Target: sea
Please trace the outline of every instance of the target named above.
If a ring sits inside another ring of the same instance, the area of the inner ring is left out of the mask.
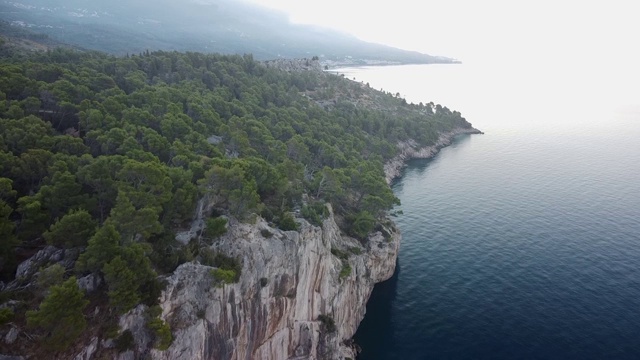
[[[395,94],[399,93],[410,102],[437,103],[459,112],[485,134],[462,136],[431,160],[413,160],[391,187],[401,202],[395,220],[403,234],[396,271],[392,278],[376,286],[367,306],[367,313],[354,338],[362,349],[359,360],[414,359],[640,359],[640,92],[638,71],[622,69],[613,63],[594,68],[550,63],[538,69],[534,64],[459,64],[366,67],[335,70],[349,78]]]

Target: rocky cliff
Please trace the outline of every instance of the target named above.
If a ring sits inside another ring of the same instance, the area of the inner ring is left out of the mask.
[[[395,269],[401,235],[390,220],[363,243],[342,234],[331,211],[321,226],[315,226],[302,219],[297,219],[300,231],[284,231],[274,228],[259,217],[254,224],[241,223],[229,218],[228,232],[212,244],[212,250],[242,260],[242,272],[238,282],[229,284],[217,283],[212,273],[215,268],[197,263],[184,263],[166,278],[167,286],[160,299],[163,320],[170,324],[175,339],[165,352],[153,348],[153,338],[146,325],[145,305],[141,305],[119,319],[120,329],[132,331],[135,341],[134,349],[116,355],[121,360],[148,358],[162,360],[191,359],[355,359],[356,352],[351,339],[364,316],[366,305],[374,285],[391,277]],[[441,148],[450,144],[458,134],[481,132],[472,128],[460,128],[442,134],[434,145],[421,148],[413,141],[398,143],[398,155],[385,165],[385,176],[389,183],[400,174],[407,161],[413,158],[428,158],[434,156]],[[24,277],[37,270],[43,262],[59,262],[69,269],[78,255],[49,246],[21,265],[17,272]],[[75,359],[90,359],[114,346],[112,341],[93,336]],[[202,232],[203,216],[210,210],[206,198],[200,201],[192,229],[178,235],[183,244]],[[100,284],[83,278],[78,283],[89,292]]]
[[[121,360],[142,358],[161,359],[355,359],[356,352],[351,339],[364,316],[367,301],[375,284],[391,277],[395,269],[401,235],[390,220],[363,243],[342,234],[331,211],[321,226],[315,226],[302,219],[297,219],[300,231],[283,231],[272,227],[259,217],[254,224],[241,223],[229,218],[228,232],[212,244],[212,250],[242,260],[242,272],[238,282],[230,284],[217,283],[211,271],[216,268],[196,263],[184,263],[166,278],[167,286],[160,299],[163,320],[170,324],[175,339],[165,352],[153,348],[153,338],[146,325],[145,306],[141,305],[119,319],[120,329],[132,331],[135,341],[134,349],[116,355]],[[407,161],[413,158],[429,158],[451,143],[456,135],[481,132],[472,128],[459,128],[442,134],[434,145],[421,148],[413,141],[399,143],[397,156],[384,165],[386,178],[389,183],[400,174]],[[17,272],[24,277],[35,271],[45,262],[59,262],[69,269],[78,255],[49,246],[21,265]],[[93,336],[75,359],[91,359],[114,346],[113,341]],[[178,235],[184,244],[201,233],[203,216],[209,211],[206,198],[200,201],[193,228]],[[82,288],[90,292],[100,284],[83,278],[78,280]]]
[[[419,147],[417,143],[412,140],[397,143],[398,153],[392,160],[387,162],[384,166],[385,177],[388,184],[401,175],[401,171],[405,167],[408,160],[415,159],[426,159],[434,157],[442,148],[451,144],[456,136],[463,134],[481,134],[482,132],[472,127],[466,128],[459,127],[449,132],[441,133],[437,141],[433,145],[424,147]]]
[[[365,245],[342,234],[332,214],[318,227],[299,219],[300,231],[283,231],[271,227],[259,217],[255,225],[234,222],[229,224],[229,232],[211,247],[217,251],[243,260],[242,275],[237,283],[216,285],[211,272],[214,268],[194,263],[183,264],[167,279],[168,285],[161,298],[162,318],[171,325],[175,340],[166,352],[151,348],[150,336],[145,328],[144,310],[141,306],[120,319],[122,330],[129,329],[136,335],[136,349],[119,355],[122,360],[146,354],[157,360],[191,359],[355,359],[356,352],[350,340],[364,316],[367,301],[375,284],[391,277],[394,271],[401,236],[390,220],[384,229],[371,235]],[[461,134],[481,133],[475,128],[460,128],[441,134],[435,145],[419,148],[414,141],[398,143],[398,155],[386,164],[384,169],[388,184],[398,176],[408,160],[415,158],[430,158]],[[191,231],[188,236],[195,236],[199,231]]]
[[[355,358],[355,351],[350,345],[350,340],[364,316],[366,303],[375,283],[388,279],[394,272],[400,237],[390,221],[383,231],[372,234],[364,246],[354,239],[342,235],[332,214],[318,228],[301,219],[299,232],[277,230],[259,218],[255,225],[235,223],[229,225],[229,232],[213,245],[215,250],[243,259],[242,275],[237,283],[216,286],[211,273],[212,267],[191,263],[182,264],[167,280],[168,284],[161,298],[162,318],[171,325],[174,337],[172,345],[165,351],[150,349],[149,336],[145,334],[143,309],[139,307],[120,319],[122,329],[131,329],[136,339],[135,356],[149,354],[154,359],[334,359]],[[120,354],[122,359],[131,358],[135,353]]]

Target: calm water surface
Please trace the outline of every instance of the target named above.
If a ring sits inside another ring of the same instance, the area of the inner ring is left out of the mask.
[[[403,213],[396,220],[403,234],[397,271],[392,279],[376,287],[355,340],[363,347],[362,359],[640,359],[640,95],[636,84],[619,69],[609,71],[606,76],[581,76],[577,73],[528,73],[524,75],[515,67],[503,70],[463,64],[346,69],[340,71],[378,88],[403,94],[410,102],[437,102],[459,111],[485,134],[463,137],[429,161],[413,161],[393,187],[402,204]]]

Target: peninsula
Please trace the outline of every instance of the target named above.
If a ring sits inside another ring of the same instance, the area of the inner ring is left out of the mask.
[[[0,353],[7,356],[91,359],[103,358],[204,359],[270,358],[277,359],[331,359],[356,357],[351,339],[364,315],[365,305],[374,284],[393,275],[400,236],[387,211],[398,202],[387,184],[409,157],[431,156],[456,134],[478,132],[457,112],[436,104],[409,104],[403,99],[323,71],[317,58],[262,63],[249,56],[151,51],[123,57],[61,49],[27,54],[4,44],[0,80],[0,230],[1,246]]]

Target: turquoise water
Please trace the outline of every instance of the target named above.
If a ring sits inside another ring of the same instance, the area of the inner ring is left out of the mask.
[[[514,79],[513,72],[497,76],[499,70],[460,65],[350,69],[346,75],[395,93],[400,91],[409,101],[440,102],[458,111],[486,134],[461,137],[432,160],[413,161],[393,187],[401,202],[402,214],[396,220],[403,234],[397,270],[393,278],[377,286],[368,305],[367,314],[355,337],[364,350],[359,359],[640,359],[640,99],[628,94],[638,89],[623,78],[599,78],[599,89],[587,87],[574,76],[550,82],[553,75],[534,73]]]

